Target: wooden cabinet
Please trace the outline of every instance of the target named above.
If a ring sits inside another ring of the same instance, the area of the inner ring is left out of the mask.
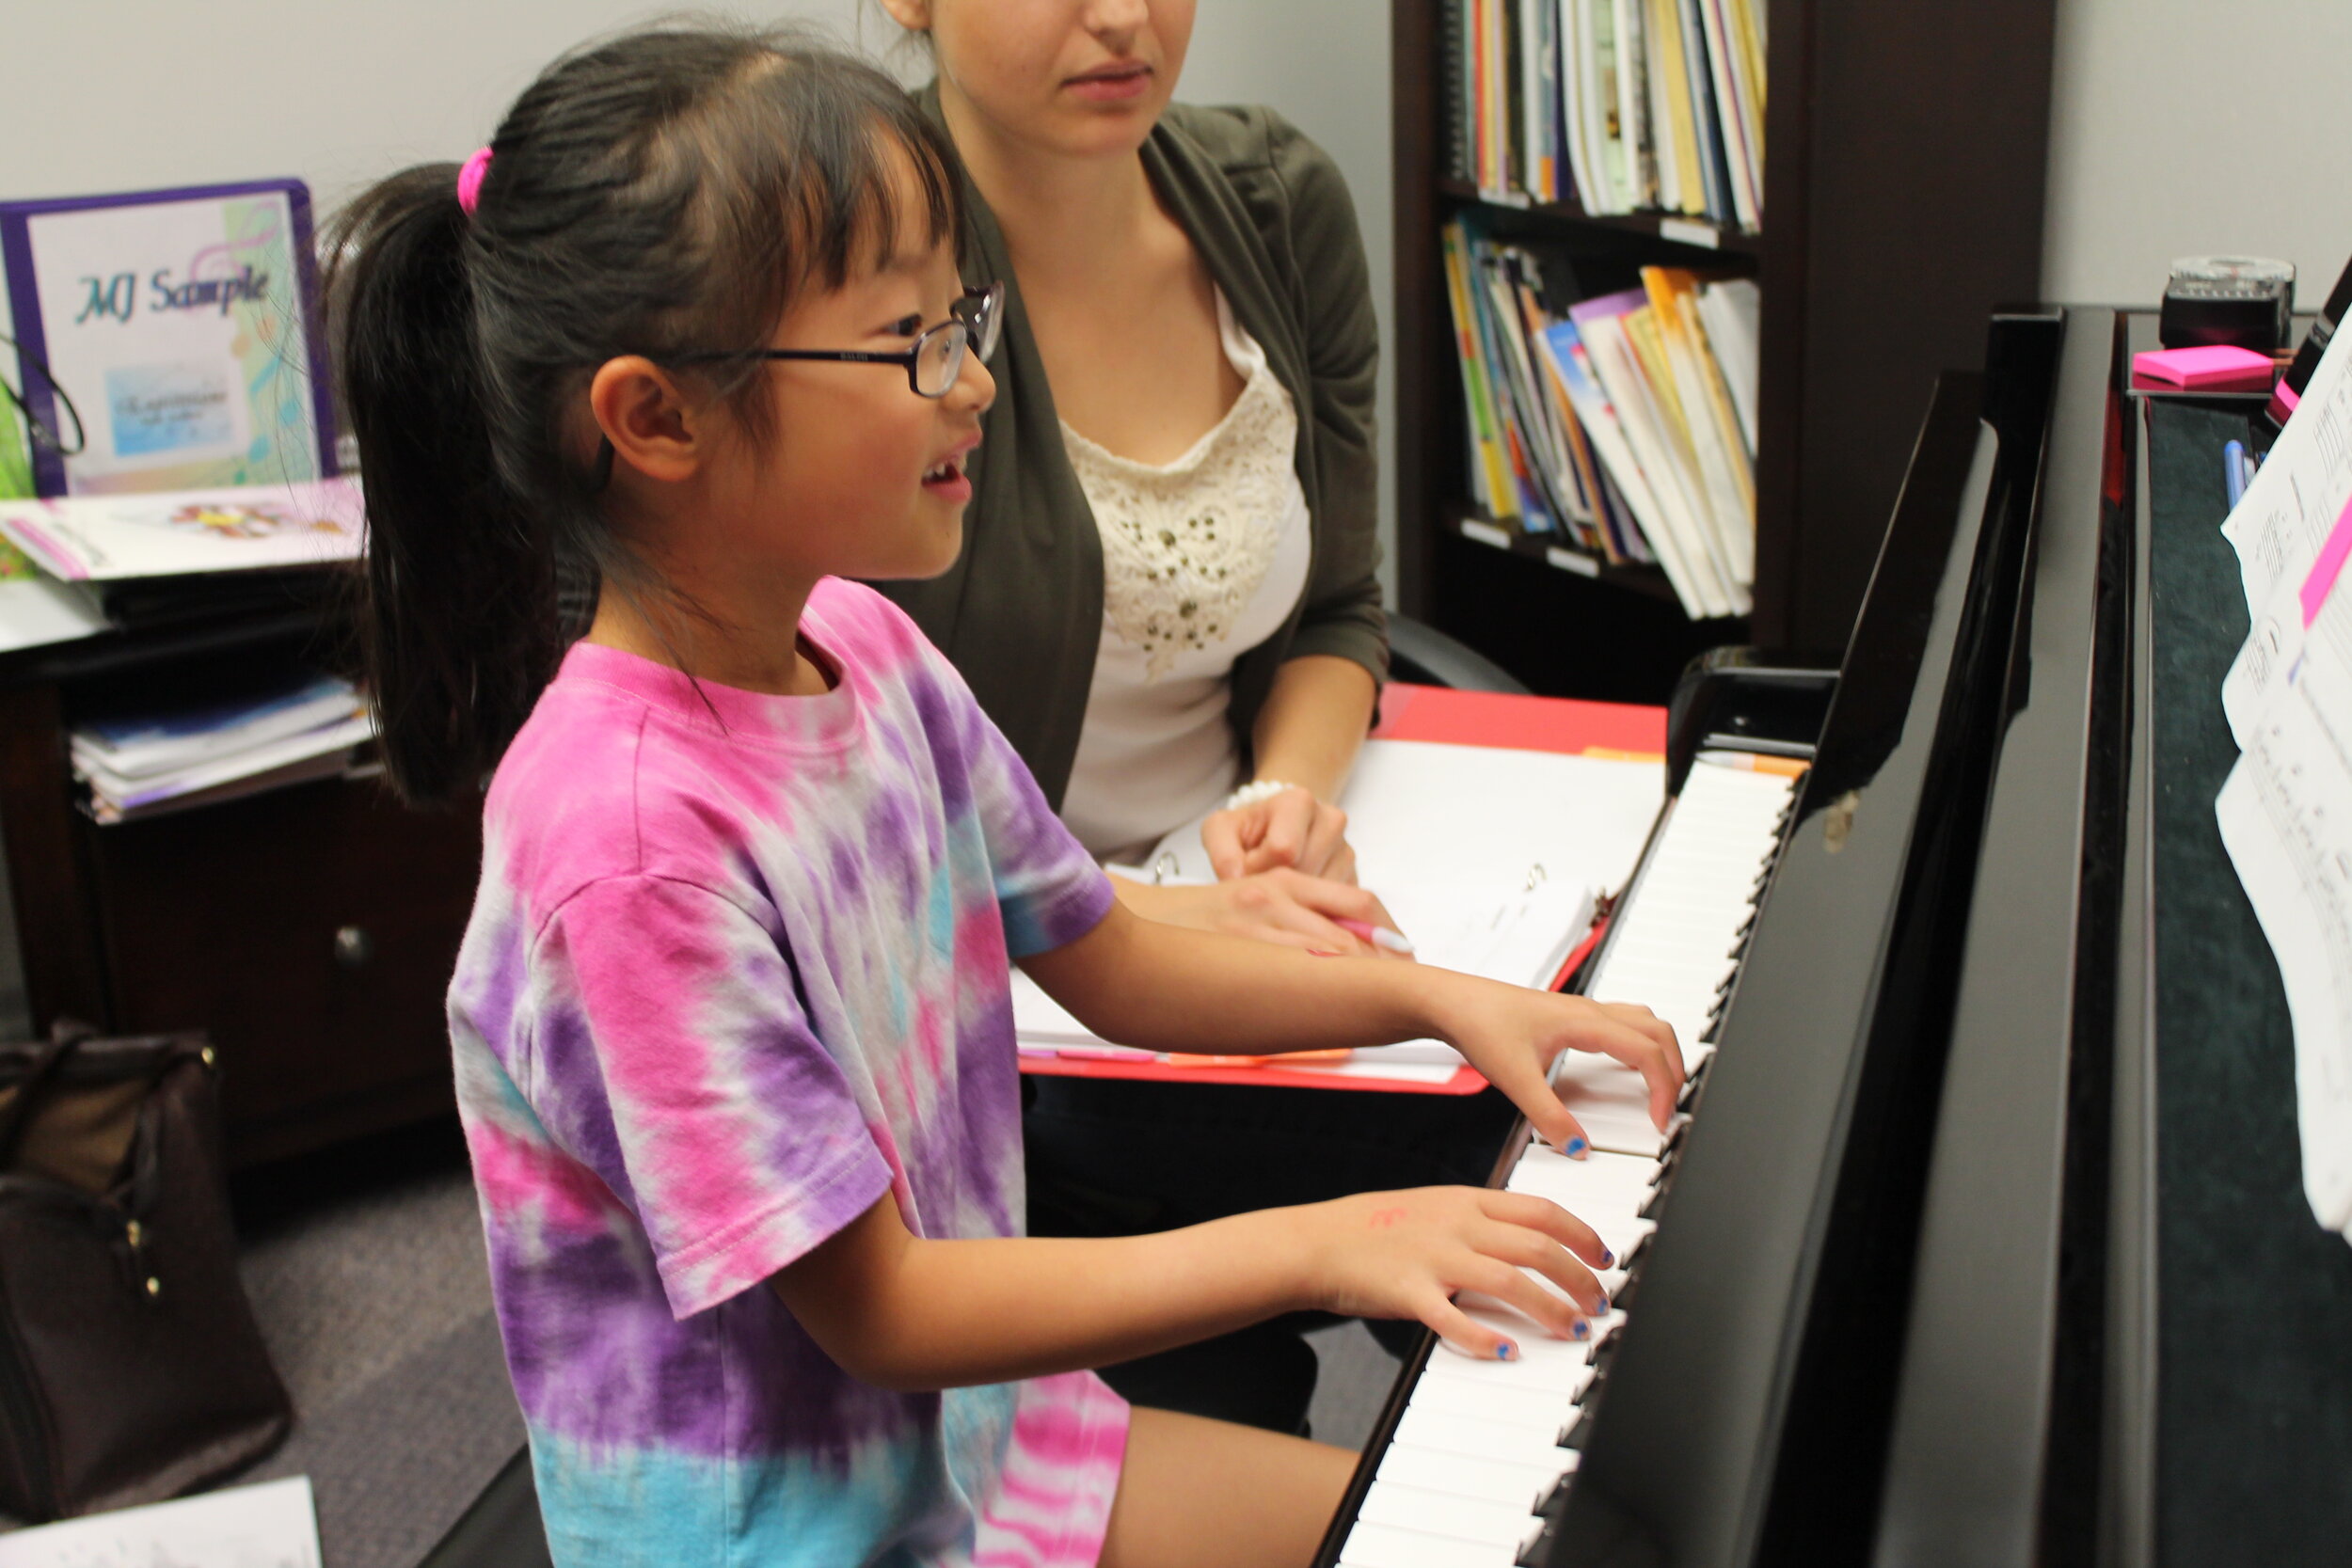
[[[209,668],[299,656],[316,643],[316,629],[294,623],[236,629],[209,639],[111,637],[0,664],[0,811],[33,1021],[43,1031],[56,1016],[81,1016],[113,1031],[208,1030],[220,1054],[229,1150],[238,1164],[274,1158],[448,1110],[453,1103],[443,998],[478,877],[479,815],[407,811],[374,779],[322,781],[136,822],[101,827],[74,807],[64,736],[79,708],[149,687],[177,687]]]

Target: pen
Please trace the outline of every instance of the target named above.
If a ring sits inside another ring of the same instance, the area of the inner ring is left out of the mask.
[[[1400,932],[1385,927],[1375,927],[1367,922],[1350,918],[1333,917],[1333,923],[1358,939],[1392,953],[1411,957],[1416,951],[1415,945]]]
[[[1724,750],[1709,750],[1699,752],[1697,760],[1712,765],[1792,778],[1800,777],[1808,770],[1808,764],[1801,759]]]
[[[2233,510],[2241,500],[2246,485],[2245,449],[2241,441],[2232,440],[2226,443],[2224,451],[2225,483],[2229,506]]]

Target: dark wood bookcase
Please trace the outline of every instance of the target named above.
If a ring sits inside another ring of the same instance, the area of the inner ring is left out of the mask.
[[[1540,692],[1661,702],[1685,658],[1707,646],[1745,641],[1779,650],[1842,650],[1939,371],[1980,365],[1988,315],[2038,296],[2055,0],[1973,0],[1967,5],[1889,4],[1889,0],[1764,0],[1768,20],[1765,195],[1761,233],[1722,232],[1715,247],[1678,243],[1657,216],[1591,217],[1569,205],[1516,208],[1482,202],[1474,186],[1448,178],[1442,0],[1391,0],[1398,585],[1401,609],[1493,657]],[[1589,576],[1549,559],[1542,540],[1499,536],[1470,512],[1461,390],[1438,235],[1463,208],[1477,208],[1490,234],[1534,242],[1601,279],[1644,261],[1747,271],[1762,288],[1756,608],[1748,620],[1689,621],[1655,569],[1624,568]]]

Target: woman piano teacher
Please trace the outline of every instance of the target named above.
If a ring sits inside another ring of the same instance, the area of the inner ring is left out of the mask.
[[[1356,879],[1337,799],[1370,722],[1388,656],[1375,572],[1375,317],[1352,201],[1331,159],[1272,111],[1172,104],[1193,22],[1193,0],[881,0],[895,21],[927,39],[939,73],[921,100],[953,135],[976,191],[965,276],[1009,290],[961,559],[943,578],[885,586],[955,662],[1082,843],[1105,861],[1136,864],[1160,836],[1199,817],[1219,880],[1212,887],[1164,887],[1118,879],[1120,898],[1147,916],[1320,949],[1359,951],[1392,920]],[[1493,1093],[1466,1098],[1041,1078],[1026,1117],[1033,1234],[1126,1234],[1370,1188],[1484,1180],[1511,1114]],[[1136,1402],[1299,1431],[1315,1378],[1314,1354],[1287,1322],[1105,1370]]]

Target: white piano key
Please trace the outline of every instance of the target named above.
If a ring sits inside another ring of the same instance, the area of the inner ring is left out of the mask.
[[[1534,1379],[1511,1384],[1498,1378],[1459,1378],[1430,1355],[1430,1365],[1414,1387],[1415,1411],[1437,1411],[1441,1416],[1462,1416],[1528,1427],[1547,1427],[1559,1433],[1580,1390],[1593,1381],[1593,1371],[1580,1354],[1574,1361],[1557,1361],[1547,1368],[1543,1381],[1553,1387],[1539,1387]],[[1495,1366],[1511,1366],[1505,1360]]]
[[[1399,1442],[1389,1445],[1375,1473],[1375,1485],[1396,1484],[1506,1503],[1519,1500],[1530,1510],[1567,1467],[1557,1461],[1528,1463],[1471,1458]],[[1562,1460],[1574,1460],[1573,1450],[1555,1450]]]
[[[1463,1542],[1425,1532],[1360,1521],[1352,1528],[1339,1557],[1341,1568],[1509,1568],[1517,1558],[1518,1542],[1506,1545]]]
[[[1527,1464],[1544,1464],[1560,1451],[1557,1442],[1561,1421],[1547,1429],[1513,1424],[1493,1423],[1409,1405],[1395,1428],[1395,1440],[1462,1456]]]
[[[1428,1359],[1422,1379],[1440,1379],[1475,1388],[1539,1390],[1565,1404],[1589,1381],[1590,1370],[1584,1358],[1592,1338],[1557,1340],[1522,1333],[1517,1340],[1521,1349],[1520,1357],[1512,1362],[1475,1359],[1439,1350]],[[1418,1402],[1419,1386],[1413,1390]]]
[[[1574,1160],[1532,1138],[1505,1183],[1507,1191],[1531,1193],[1551,1200],[1596,1226],[1596,1217],[1580,1212],[1579,1204],[1590,1206],[1599,1214],[1630,1213],[1641,1206],[1661,1164],[1657,1158],[1596,1150]]]
[[[1378,1482],[1367,1495],[1358,1518],[1363,1523],[1397,1527],[1458,1540],[1517,1548],[1533,1526],[1532,1499],[1499,1501]]]

